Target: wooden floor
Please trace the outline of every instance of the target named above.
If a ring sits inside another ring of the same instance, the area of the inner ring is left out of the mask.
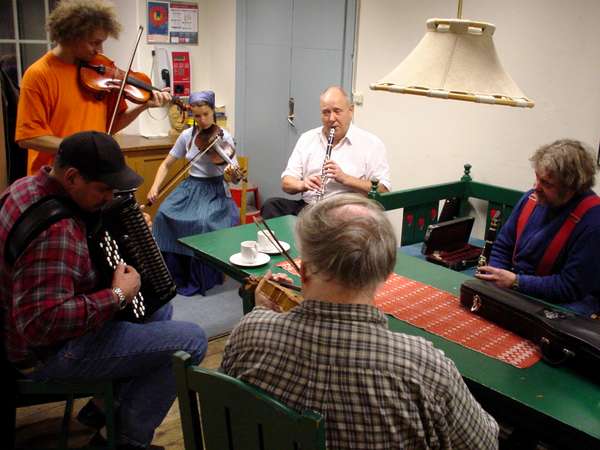
[[[56,437],[59,433],[64,407],[64,402],[59,402],[17,409],[16,438],[18,447],[51,447],[57,445]],[[179,450],[183,448],[183,442],[178,405],[176,400],[160,427],[156,431],[153,444],[163,446],[169,450]],[[221,362],[223,349],[227,340],[227,336],[209,341],[207,355],[200,366],[213,369],[218,368]],[[95,431],[80,424],[74,418],[71,423],[71,437],[68,445],[73,447],[84,446],[93,435]],[[86,403],[88,399],[80,399],[75,402],[73,417],[75,417],[80,408]]]

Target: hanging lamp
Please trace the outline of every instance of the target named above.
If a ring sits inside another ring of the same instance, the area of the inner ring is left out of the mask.
[[[534,102],[526,97],[510,76],[503,69],[496,52],[492,37],[496,27],[490,23],[462,19],[462,0],[458,0],[458,19],[428,19],[426,25],[428,31],[412,52],[391,72],[380,80],[370,85],[370,89],[440,98],[519,107],[534,107]]]

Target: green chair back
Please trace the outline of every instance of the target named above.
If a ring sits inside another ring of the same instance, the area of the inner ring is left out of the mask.
[[[437,222],[439,203],[444,200],[454,198],[459,202],[459,217],[468,216],[471,208],[470,199],[478,199],[487,202],[485,230],[489,228],[492,218],[498,209],[501,213],[497,229],[499,230],[510,215],[513,208],[524,192],[503,187],[473,181],[470,173],[471,165],[465,163],[463,175],[459,181],[384,193],[378,193],[377,188],[377,182],[373,180],[369,197],[379,202],[386,211],[403,208],[401,245],[406,246],[423,241],[428,226]]]
[[[181,351],[173,356],[173,366],[177,384],[177,393],[186,450],[325,450],[325,426],[323,416],[313,411],[298,413],[271,397],[261,390],[237,379],[216,371],[194,367],[188,354]]]

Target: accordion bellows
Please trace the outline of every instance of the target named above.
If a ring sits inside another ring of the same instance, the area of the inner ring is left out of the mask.
[[[176,294],[176,287],[152,234],[132,193],[119,196],[104,212],[101,228],[95,232],[95,236],[90,243],[90,252],[98,254],[94,259],[99,269],[105,273],[107,277],[111,277],[117,263],[123,261],[137,270],[141,278],[141,287],[140,292],[134,299],[132,303],[120,313],[121,319],[133,321],[143,321],[149,318],[154,312],[173,298]],[[97,248],[93,249],[94,243]]]

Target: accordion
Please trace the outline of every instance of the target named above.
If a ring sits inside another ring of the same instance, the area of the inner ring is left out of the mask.
[[[100,222],[90,230],[88,237],[88,245],[91,256],[96,266],[102,274],[104,285],[110,285],[113,273],[118,263],[123,262],[134,267],[141,276],[141,287],[139,292],[130,304],[118,314],[118,318],[125,320],[137,322],[144,321],[176,295],[176,286],[168,270],[161,253],[135,199],[133,193],[128,192],[118,194],[113,202],[103,209]]]
[[[123,320],[142,322],[175,296],[176,288],[159,249],[132,192],[120,193],[111,204],[103,210],[99,216],[83,214],[74,203],[67,198],[59,196],[47,196],[29,207],[12,227],[5,244],[5,262],[12,265],[33,239],[54,223],[62,219],[78,216],[86,221],[88,233],[88,246],[92,260],[102,276],[101,286],[110,286],[115,268],[119,262],[124,262],[136,268],[141,278],[141,290],[134,299],[117,317]]]
[[[595,374],[596,380],[600,362],[600,320],[580,316],[568,311],[552,307],[542,302],[522,294],[497,287],[491,283],[471,278],[462,284],[460,290],[460,301],[462,305],[479,315],[538,344],[545,362],[555,365],[568,363]]]

